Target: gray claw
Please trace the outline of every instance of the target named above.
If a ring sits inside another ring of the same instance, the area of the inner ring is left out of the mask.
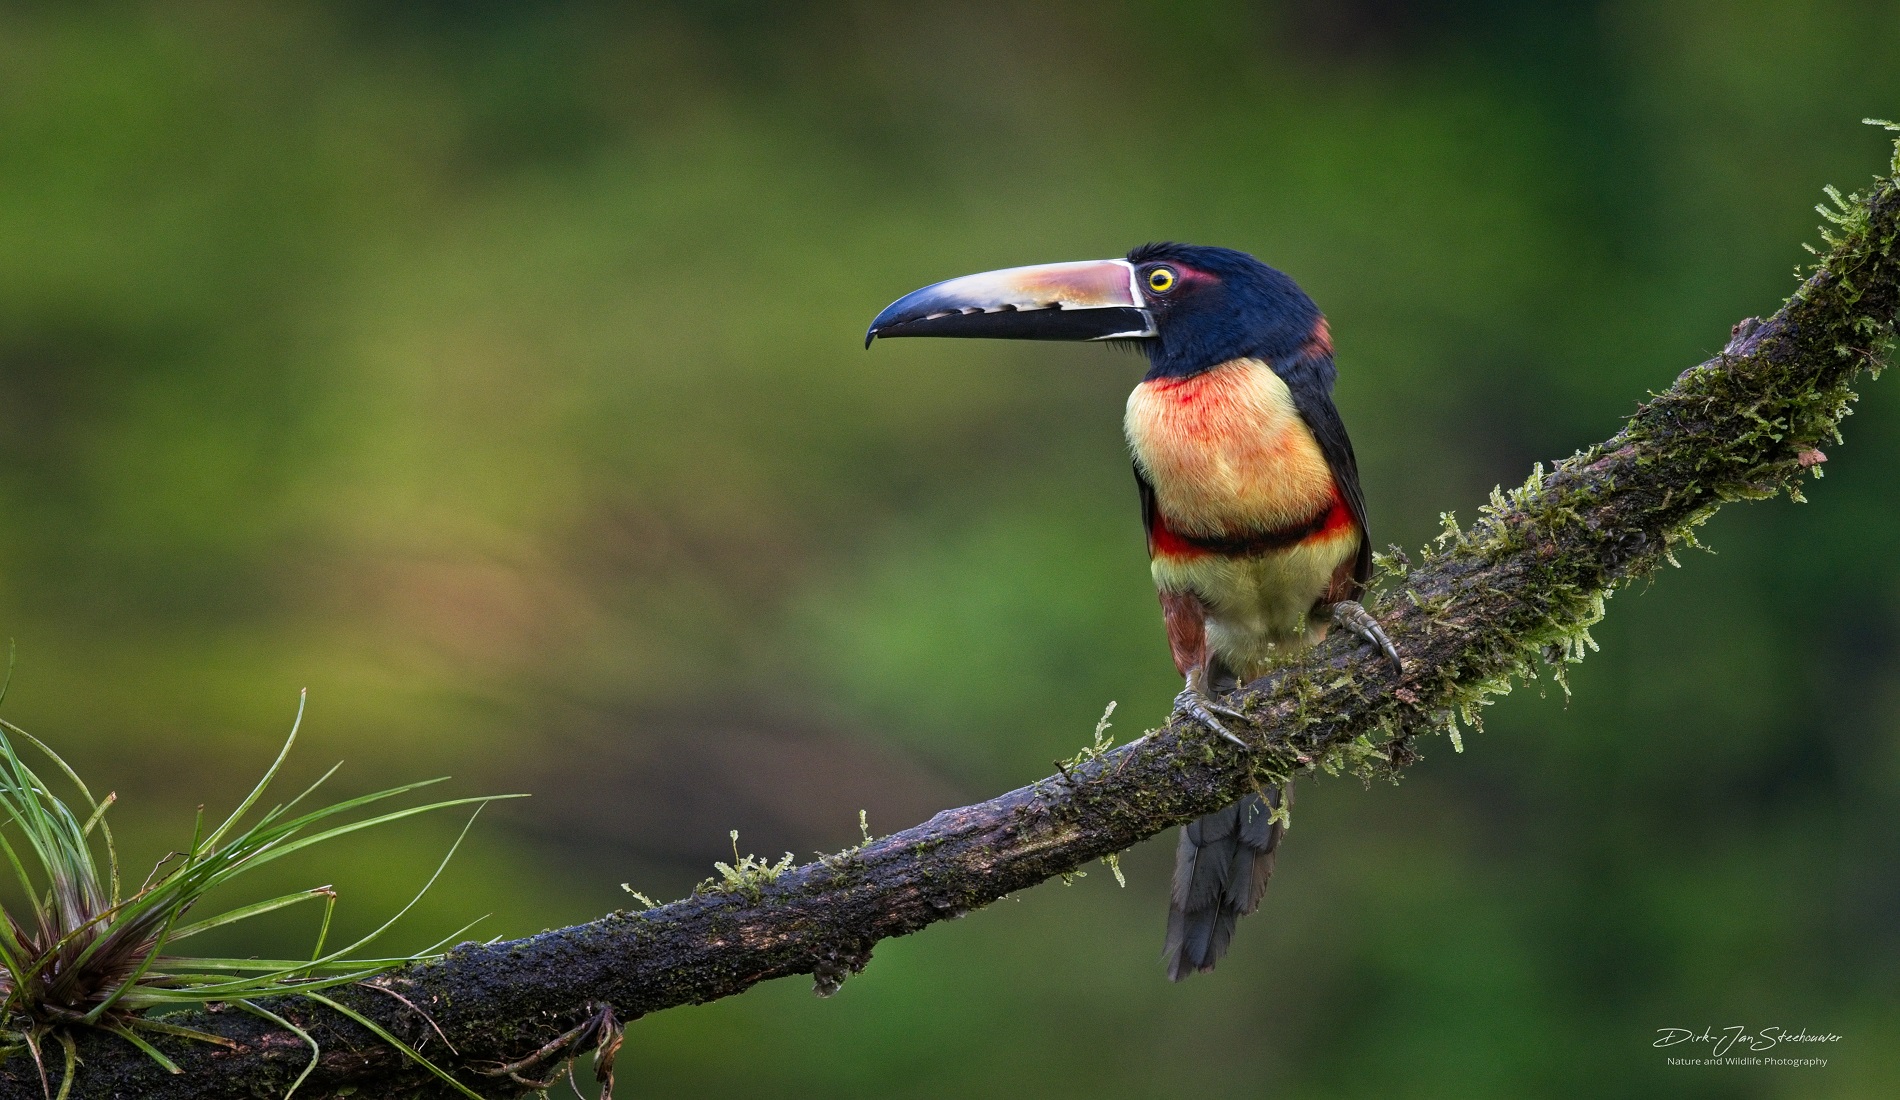
[[[1339,601],[1332,606],[1332,618],[1334,623],[1350,631],[1363,640],[1377,647],[1391,662],[1396,672],[1403,676],[1404,668],[1403,663],[1391,641],[1376,619],[1360,604],[1354,601]]]
[[[1250,750],[1250,746],[1226,728],[1216,715],[1247,722],[1247,716],[1238,710],[1208,699],[1190,685],[1177,695],[1176,706],[1198,722],[1222,738],[1245,750]]]

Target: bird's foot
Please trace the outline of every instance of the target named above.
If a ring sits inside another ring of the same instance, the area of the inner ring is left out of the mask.
[[[1224,739],[1243,749],[1251,749],[1246,743],[1226,728],[1219,719],[1223,718],[1243,722],[1252,721],[1243,712],[1215,701],[1190,684],[1177,695],[1174,706]]]
[[[1391,662],[1396,672],[1403,676],[1404,665],[1390,639],[1377,620],[1358,602],[1347,600],[1332,604],[1332,619],[1334,623],[1348,630],[1361,639],[1379,649]]]

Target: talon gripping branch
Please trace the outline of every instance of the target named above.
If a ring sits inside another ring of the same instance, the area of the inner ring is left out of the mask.
[[[1336,371],[1327,323],[1313,302],[1288,276],[1237,250],[1151,243],[1120,259],[1019,267],[947,280],[900,297],[873,320],[866,338],[928,336],[1138,342],[1151,366],[1128,400],[1125,421],[1151,561],[1172,655],[1187,684],[1176,703],[1219,736],[1246,748],[1220,721],[1245,717],[1218,702],[1219,695],[1261,674],[1275,659],[1319,641],[1336,622],[1376,645],[1397,665],[1399,658],[1383,631],[1357,601],[1371,575],[1371,551],[1354,453],[1331,396]],[[1257,909],[1285,828],[1277,815],[1291,788],[1274,788],[1248,797],[1181,830],[1165,947],[1171,979],[1211,968],[1225,952],[1238,917]]]

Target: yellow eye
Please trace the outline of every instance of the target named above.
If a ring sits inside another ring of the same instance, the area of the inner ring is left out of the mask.
[[[1157,292],[1165,292],[1171,289],[1177,280],[1175,274],[1171,269],[1164,267],[1157,267],[1148,274],[1148,283],[1151,289]]]

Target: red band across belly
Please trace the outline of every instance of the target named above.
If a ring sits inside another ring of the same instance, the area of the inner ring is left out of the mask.
[[[1336,490],[1332,502],[1309,519],[1290,526],[1264,531],[1245,531],[1229,535],[1201,536],[1184,534],[1171,528],[1165,516],[1157,512],[1150,533],[1150,553],[1156,557],[1190,558],[1210,555],[1246,557],[1288,548],[1310,540],[1329,537],[1339,530],[1353,525],[1352,513]]]

